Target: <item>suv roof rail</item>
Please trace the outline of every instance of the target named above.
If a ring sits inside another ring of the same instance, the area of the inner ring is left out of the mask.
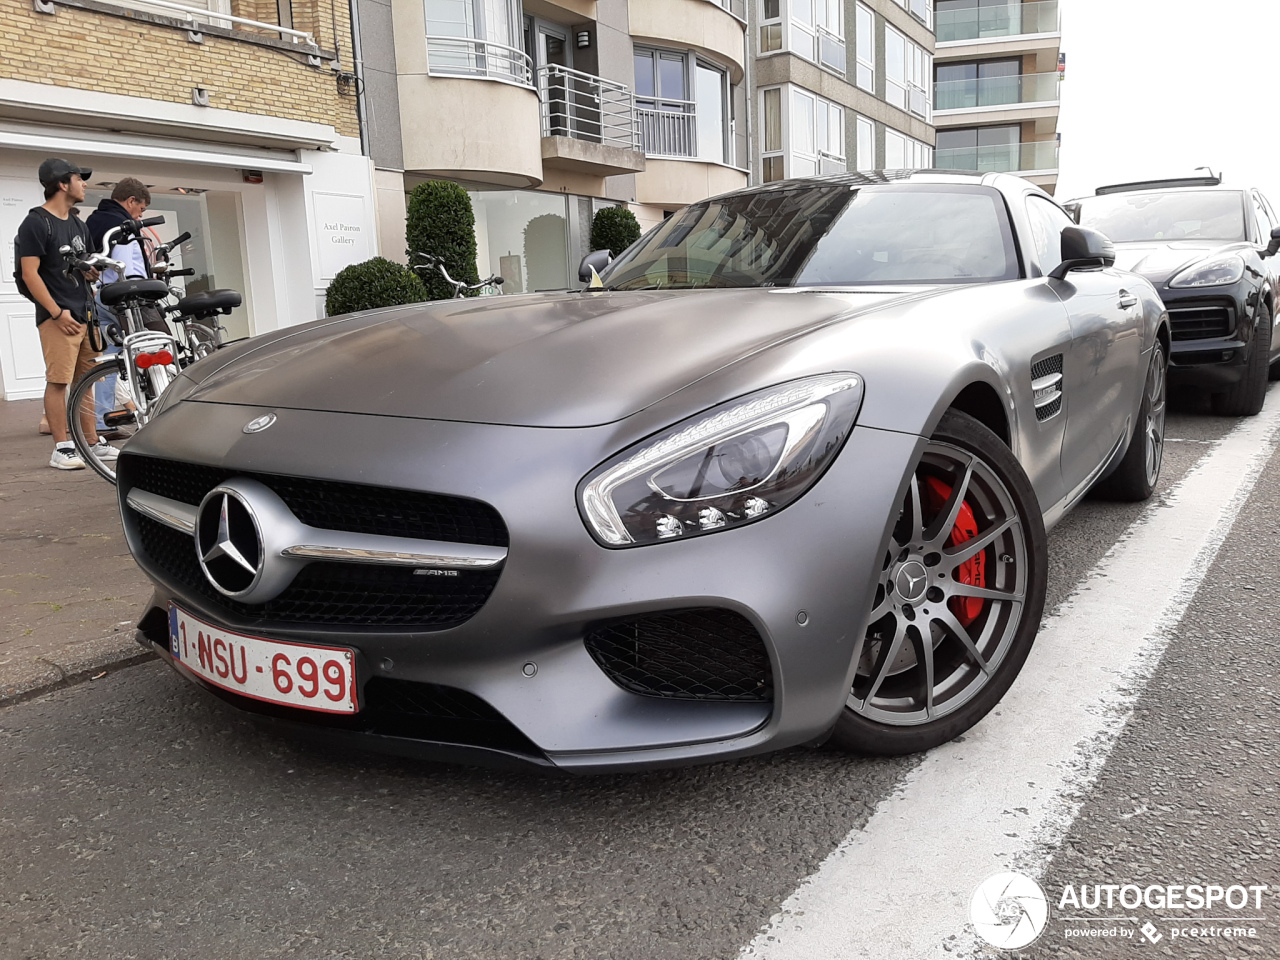
[[[1151,189],[1204,186],[1216,186],[1221,184],[1221,176],[1203,176],[1199,177],[1164,179],[1116,184],[1099,187],[1095,190],[1095,195],[1100,196],[1116,193]]]

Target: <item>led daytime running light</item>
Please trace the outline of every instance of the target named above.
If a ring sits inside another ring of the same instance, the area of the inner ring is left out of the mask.
[[[784,418],[779,415],[793,410],[793,419],[811,428],[823,419],[819,411],[801,411],[832,396],[861,388],[861,378],[852,374],[828,374],[791,383],[714,413],[663,437],[610,467],[591,479],[582,492],[583,512],[599,537],[610,545],[623,546],[637,542],[624,524],[611,496],[619,486],[646,473],[650,474],[708,447],[712,443],[728,439]],[[788,447],[779,463],[785,462],[786,455],[802,438],[789,432]]]

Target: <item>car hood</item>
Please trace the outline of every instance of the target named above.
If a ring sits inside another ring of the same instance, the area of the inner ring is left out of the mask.
[[[591,426],[618,421],[741,359],[835,319],[851,319],[899,301],[929,296],[933,291],[916,287],[908,290],[847,291],[763,289],[537,294],[418,304],[355,315],[275,337],[206,375],[187,400],[416,418],[549,427]]]
[[[1116,267],[1136,273],[1158,286],[1169,280],[1188,266],[1208,256],[1245,249],[1247,245],[1241,243],[1203,240],[1186,240],[1163,243],[1156,241],[1115,243]]]

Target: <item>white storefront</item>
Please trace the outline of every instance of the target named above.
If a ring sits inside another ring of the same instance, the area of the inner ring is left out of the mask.
[[[39,397],[44,390],[44,369],[32,304],[19,295],[13,282],[13,239],[26,212],[44,200],[35,172],[45,157],[62,157],[93,170],[81,216],[86,217],[122,176],[137,176],[152,190],[152,213],[164,213],[167,223],[157,231],[162,241],[188,230],[193,238],[181,248],[182,265],[197,270],[185,283],[189,291],[227,286],[242,291],[246,304],[226,321],[232,337],[252,335],[322,317],[325,290],[333,276],[346,265],[378,255],[372,164],[360,154],[358,140],[339,137],[331,126],[19,82],[0,80],[0,117],[0,149],[0,392],[6,400]]]

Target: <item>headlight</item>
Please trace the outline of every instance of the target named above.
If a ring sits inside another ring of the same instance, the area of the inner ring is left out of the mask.
[[[772,387],[731,401],[673,426],[619,454],[590,474],[580,486],[580,504],[589,529],[604,545],[622,547],[717,532],[769,516],[793,502],[817,481],[839,451],[852,428],[864,392],[860,376],[843,373],[817,376]]]
[[[1231,284],[1238,281],[1242,278],[1245,268],[1244,260],[1236,255],[1226,255],[1194,264],[1176,275],[1169,283],[1169,287],[1202,287]]]

